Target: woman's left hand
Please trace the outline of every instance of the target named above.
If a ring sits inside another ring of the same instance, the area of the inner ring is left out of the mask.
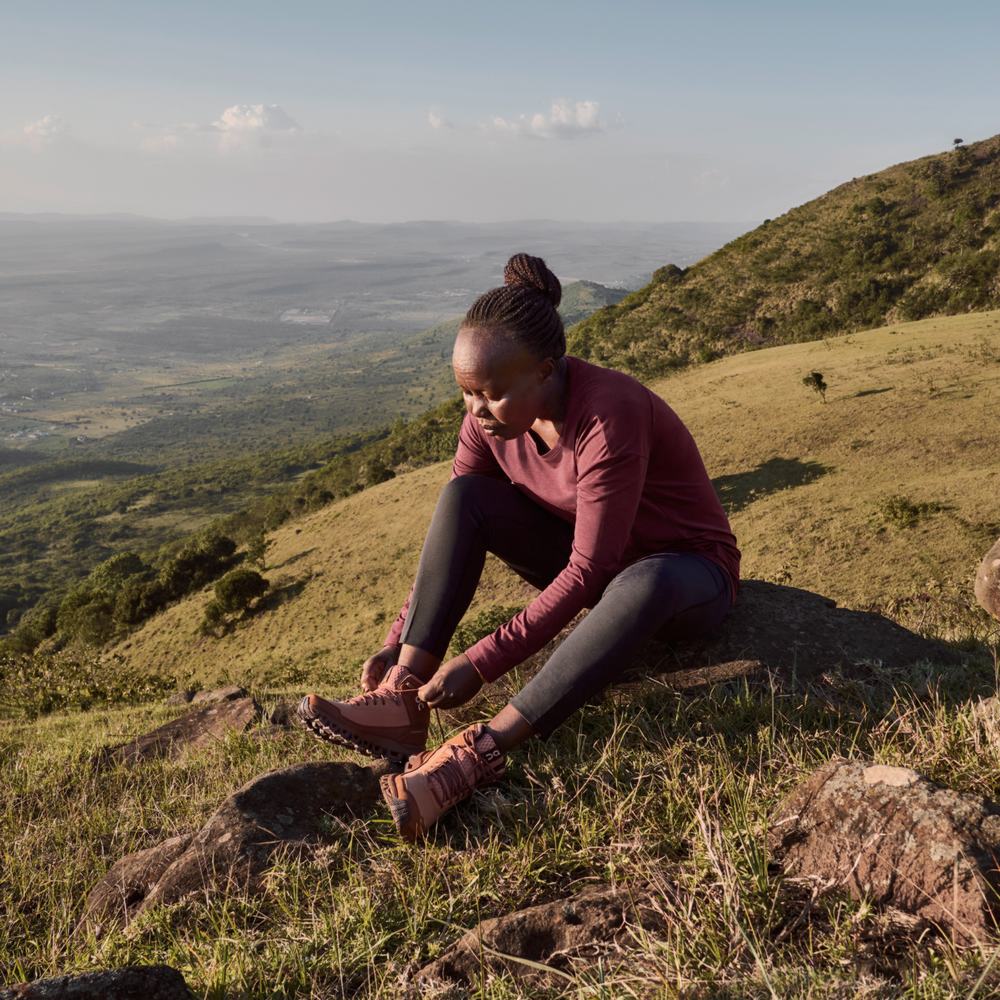
[[[430,680],[418,690],[417,697],[431,708],[449,708],[466,703],[480,690],[484,681],[464,653],[442,664]]]

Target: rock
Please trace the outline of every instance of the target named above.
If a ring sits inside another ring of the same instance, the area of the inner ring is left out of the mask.
[[[259,718],[260,708],[251,698],[238,698],[233,700],[208,703],[152,731],[126,743],[101,749],[94,758],[98,767],[119,764],[134,764],[144,760],[175,755],[184,748],[201,746],[222,738],[230,731],[244,732]]]
[[[654,907],[652,894],[644,890],[636,892],[602,886],[553,902],[535,906],[481,922],[457,941],[446,953],[419,971],[416,978],[420,985],[443,983],[479,984],[484,964],[495,970],[504,969],[516,978],[541,983],[548,979],[557,985],[556,978],[526,964],[491,955],[490,951],[545,964],[562,971],[575,959],[594,960],[596,956],[628,941],[630,928],[641,928],[652,932],[663,928],[663,917]]]
[[[950,790],[910,769],[837,758],[813,773],[788,795],[773,813],[767,838],[769,849],[788,877],[806,877],[818,881],[824,890],[842,888],[854,896],[919,918],[947,933],[960,946],[992,941],[997,930],[1000,848],[1000,806],[979,797]]]
[[[180,972],[165,965],[151,966],[131,966],[105,971],[75,975],[66,975],[0,990],[0,1000],[194,1000]]]
[[[216,689],[196,691],[192,698],[192,703],[196,704],[229,701],[246,698],[247,694],[246,690],[241,687],[233,685]]]
[[[197,692],[195,688],[190,688],[177,691],[165,699],[165,704],[173,706],[178,706],[190,703]]]
[[[271,726],[283,728],[299,728],[296,712],[298,702],[287,699],[283,699],[268,713],[267,719]]]
[[[1000,620],[1000,539],[990,548],[976,573],[975,586],[975,595],[980,605],[994,617]]]
[[[736,604],[714,637],[669,641],[670,654],[666,679],[675,687],[690,687],[770,670],[783,677],[810,678],[844,666],[849,669],[867,661],[880,661],[886,668],[903,667],[924,659],[943,664],[956,664],[961,656],[945,644],[920,637],[878,614],[838,608],[835,601],[805,590],[753,580],[743,580]]]
[[[267,773],[249,782],[223,802],[198,833],[188,838],[177,837],[155,847],[125,857],[114,865],[88,896],[78,928],[99,933],[112,924],[123,923],[158,903],[170,903],[209,886],[224,888],[232,881],[243,892],[282,854],[306,855],[317,845],[330,838],[330,826],[368,814],[381,799],[376,768],[341,762],[300,763]]]
[[[115,864],[92,890],[86,901],[81,926],[93,930],[96,936],[101,936],[106,927],[124,925],[132,913],[150,892],[170,865],[186,851],[193,837],[188,834],[171,838],[156,846],[127,855]]]

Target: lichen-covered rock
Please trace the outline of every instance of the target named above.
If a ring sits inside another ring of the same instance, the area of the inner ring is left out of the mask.
[[[102,880],[94,886],[87,898],[79,927],[90,929],[99,937],[108,926],[123,925],[151,891],[166,870],[188,848],[193,836],[189,834],[170,838],[156,846],[127,855],[114,864]]]
[[[160,727],[125,743],[100,750],[95,757],[95,764],[101,767],[117,764],[134,764],[145,760],[175,755],[183,749],[203,746],[215,740],[222,739],[229,731],[244,732],[260,717],[260,708],[252,698],[238,697],[231,700],[211,701]]]
[[[825,889],[843,888],[854,896],[919,917],[943,931],[957,944],[968,945],[995,940],[1000,903],[1000,806],[976,796],[953,791],[909,769],[837,758],[817,770],[792,791],[772,814],[768,834],[768,847],[787,875],[814,879]]]
[[[292,765],[255,778],[225,800],[197,834],[188,838],[174,838],[156,847],[130,855],[118,862],[90,892],[78,929],[100,932],[160,903],[171,903],[211,885],[223,889],[232,884],[241,892],[255,888],[257,877],[273,864],[279,854],[303,856],[328,838],[339,820],[345,821],[368,814],[381,799],[376,768],[341,762],[317,762]]]
[[[533,980],[540,984],[555,977],[516,959],[545,964],[559,970],[566,970],[576,961],[593,962],[610,948],[628,942],[631,933],[641,928],[652,932],[663,928],[663,919],[648,891],[632,891],[601,886],[552,902],[531,907],[482,922],[462,936],[444,955],[421,969],[415,978],[420,987],[450,983],[472,985],[479,982],[483,969],[504,970],[517,978]]]
[[[1000,620],[1000,538],[987,553],[977,571],[975,582],[975,595],[980,605],[994,617]]]
[[[736,604],[713,637],[668,639],[666,635],[654,635],[654,640],[667,643],[670,653],[661,663],[672,686],[688,687],[771,670],[781,677],[811,678],[838,669],[876,661],[889,668],[903,667],[925,659],[944,665],[957,662],[961,656],[943,643],[923,638],[876,613],[837,608],[836,601],[805,590],[756,580],[743,580]]]
[[[194,1000],[180,972],[164,965],[152,966],[131,966],[105,971],[73,975],[66,975],[0,990],[0,1000]]]

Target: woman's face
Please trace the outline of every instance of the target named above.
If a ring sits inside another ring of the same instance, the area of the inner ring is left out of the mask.
[[[526,432],[538,418],[544,401],[544,383],[554,366],[550,358],[540,362],[521,348],[508,342],[478,337],[473,329],[461,328],[456,339],[453,354],[453,369],[456,381],[462,391],[466,408],[489,436],[510,439]]]

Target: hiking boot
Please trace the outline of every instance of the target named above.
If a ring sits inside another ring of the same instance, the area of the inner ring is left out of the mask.
[[[428,707],[415,696],[424,682],[404,666],[397,664],[390,669],[376,689],[343,701],[329,701],[315,694],[307,694],[298,705],[297,715],[313,733],[324,740],[355,749],[368,755],[401,762],[422,751],[426,745],[430,713]]]
[[[505,756],[483,725],[469,727],[436,748],[413,756],[403,773],[383,775],[380,779],[381,790],[400,835],[412,843],[454,805],[468,797],[478,788],[496,783],[503,777],[505,770]]]

